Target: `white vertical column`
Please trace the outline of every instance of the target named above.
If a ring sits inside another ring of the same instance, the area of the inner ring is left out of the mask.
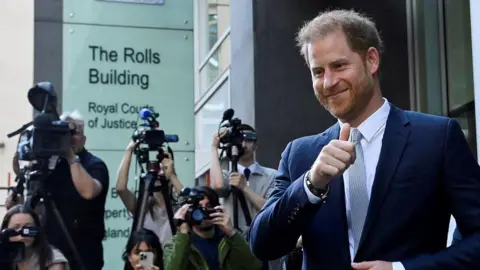
[[[3,147],[0,147],[0,187],[5,188],[8,184],[15,185],[12,164],[13,156],[16,150],[16,146],[19,136],[9,139],[5,135],[16,130],[23,124],[32,120],[33,108],[29,103],[27,97],[27,92],[33,83],[34,61],[34,1],[0,0],[0,27],[1,39],[0,46],[0,95],[2,102],[0,109],[0,117],[1,121],[0,134],[0,143]],[[3,204],[5,197],[7,193],[5,189],[0,189],[0,204]],[[4,219],[5,207],[0,207],[0,219]],[[11,182],[8,183],[9,174]]]
[[[480,16],[476,16],[480,11],[480,1],[474,0],[470,2],[470,12],[472,43],[472,54],[474,89],[474,98],[476,105],[475,104],[476,133],[477,149],[477,153],[480,153],[480,107],[478,102],[480,102]]]

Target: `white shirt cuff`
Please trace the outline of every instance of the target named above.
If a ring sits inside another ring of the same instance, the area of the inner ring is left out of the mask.
[[[392,270],[405,270],[405,269],[402,263],[400,262],[393,262],[392,265]]]
[[[313,204],[317,204],[321,202],[321,198],[313,194],[308,188],[305,180],[303,180],[303,183],[304,189],[307,195],[309,201]],[[395,268],[394,270],[396,270]]]

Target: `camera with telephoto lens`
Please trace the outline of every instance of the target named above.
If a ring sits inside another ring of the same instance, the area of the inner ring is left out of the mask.
[[[33,107],[41,113],[36,115],[33,121],[25,125],[17,131],[7,136],[10,137],[20,134],[19,143],[18,141],[17,149],[19,160],[26,161],[42,160],[47,159],[53,156],[67,157],[71,150],[71,137],[75,131],[75,124],[64,121],[61,121],[56,110],[57,98],[54,86],[49,82],[41,82],[34,85],[28,92],[28,98]]]
[[[187,187],[182,190],[179,196],[184,198],[181,204],[189,204],[191,205],[188,209],[185,215],[185,222],[191,226],[198,225],[202,223],[205,220],[211,219],[210,214],[211,214],[216,212],[220,210],[212,210],[201,206],[200,203],[205,197],[205,193],[198,189],[193,188],[191,189]]]

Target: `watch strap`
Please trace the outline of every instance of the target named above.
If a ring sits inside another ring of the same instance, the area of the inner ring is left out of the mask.
[[[308,171],[305,175],[304,180],[306,183],[306,185],[310,192],[312,192],[312,194],[318,197],[323,201],[327,198],[330,189],[330,185],[327,185],[326,188],[319,188],[314,185],[311,181],[311,171]]]
[[[71,165],[76,163],[80,163],[80,159],[78,155],[76,155],[74,159],[69,162],[70,164]]]

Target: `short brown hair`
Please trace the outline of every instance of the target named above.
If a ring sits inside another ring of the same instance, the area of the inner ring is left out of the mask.
[[[298,45],[302,54],[308,62],[308,55],[307,46],[315,40],[324,38],[327,35],[337,30],[341,30],[345,33],[348,44],[351,50],[360,54],[366,52],[371,47],[376,48],[380,54],[383,52],[383,43],[374,23],[371,19],[353,10],[333,10],[322,12],[312,20],[305,23],[298,33],[297,38]]]

